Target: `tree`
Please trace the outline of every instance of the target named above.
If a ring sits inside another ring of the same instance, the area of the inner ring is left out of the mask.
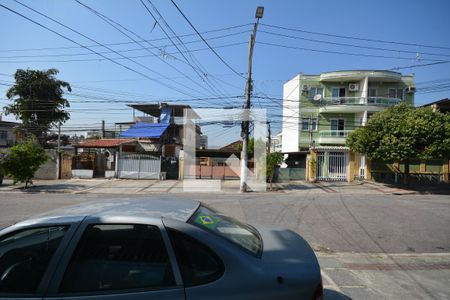
[[[272,152],[266,154],[266,177],[268,178],[270,185],[270,190],[272,190],[272,185],[274,174],[275,167],[283,162],[283,154],[280,152]]]
[[[404,183],[408,185],[409,179],[409,167],[410,159],[431,159],[448,158],[450,154],[450,114],[444,114],[434,111],[429,107],[425,107],[415,108],[407,104],[402,103],[384,111],[374,114],[368,122],[368,126],[358,128],[348,136],[346,143],[349,148],[354,151],[365,154],[369,159],[388,160],[399,162],[403,162],[405,166],[404,175]]]
[[[25,187],[28,187],[28,184],[31,183],[35,173],[38,169],[48,158],[43,148],[33,139],[30,139],[24,143],[17,144],[9,149],[1,157],[2,162],[0,163],[4,168],[6,175],[10,175],[13,179],[14,183],[20,182],[25,183]]]
[[[15,84],[7,91],[6,95],[13,103],[4,107],[5,115],[13,114],[16,118],[22,120],[21,129],[25,134],[30,133],[36,136],[41,145],[45,145],[45,138],[47,133],[50,128],[66,121],[70,118],[70,114],[63,109],[70,106],[69,102],[63,97],[64,89],[70,92],[71,90],[69,83],[57,79],[55,76],[59,71],[55,69],[44,70],[42,71],[18,69],[15,74]]]

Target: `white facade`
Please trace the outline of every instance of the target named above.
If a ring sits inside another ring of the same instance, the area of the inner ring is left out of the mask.
[[[283,140],[281,149],[283,153],[294,152],[299,152],[300,121],[299,123],[300,110],[299,101],[300,98],[301,74],[296,76],[292,79],[285,83],[283,87],[283,109],[282,132]]]

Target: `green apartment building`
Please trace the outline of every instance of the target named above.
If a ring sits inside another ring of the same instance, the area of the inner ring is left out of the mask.
[[[284,84],[283,93],[283,112],[282,149],[289,167],[302,166],[306,169],[312,165],[315,169],[315,176],[317,180],[352,180],[356,177],[367,177],[365,156],[351,153],[345,145],[345,141],[348,134],[360,126],[365,126],[372,114],[383,110],[404,101],[413,105],[415,88],[413,75],[403,75],[397,72],[380,70],[349,70],[328,72],[317,75],[299,74]]]

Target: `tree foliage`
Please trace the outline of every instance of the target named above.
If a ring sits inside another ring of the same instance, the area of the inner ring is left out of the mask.
[[[43,148],[32,139],[30,139],[25,143],[17,144],[9,149],[0,156],[0,164],[3,168],[6,175],[10,175],[13,179],[14,183],[20,182],[25,183],[26,188],[30,182],[31,183],[35,173],[38,169],[48,158]]]
[[[45,70],[41,71],[37,70],[28,70],[18,69],[15,74],[15,84],[7,91],[6,96],[13,102],[4,107],[5,114],[13,114],[16,118],[22,120],[21,130],[26,133],[30,133],[36,136],[41,144],[44,144],[46,134],[50,128],[66,121],[70,118],[70,114],[63,109],[70,106],[69,102],[63,97],[65,89],[70,92],[71,90],[69,83],[57,79],[54,75],[58,74],[58,70],[54,69]]]
[[[424,107],[416,108],[406,104],[402,103],[384,111],[374,114],[369,120],[367,126],[358,128],[348,136],[346,143],[349,148],[354,151],[365,154],[369,159],[388,160],[405,163],[405,173],[408,174],[409,159],[430,159],[449,158],[450,154],[450,114],[445,114],[435,111],[429,107]]]
[[[270,190],[272,190],[272,185],[275,167],[283,162],[283,154],[280,152],[272,152],[266,154],[266,176],[269,180],[270,184]]]

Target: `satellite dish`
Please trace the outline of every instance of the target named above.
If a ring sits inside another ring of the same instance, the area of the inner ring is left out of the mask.
[[[322,95],[320,94],[316,94],[313,99],[316,101],[320,101],[322,99]]]

